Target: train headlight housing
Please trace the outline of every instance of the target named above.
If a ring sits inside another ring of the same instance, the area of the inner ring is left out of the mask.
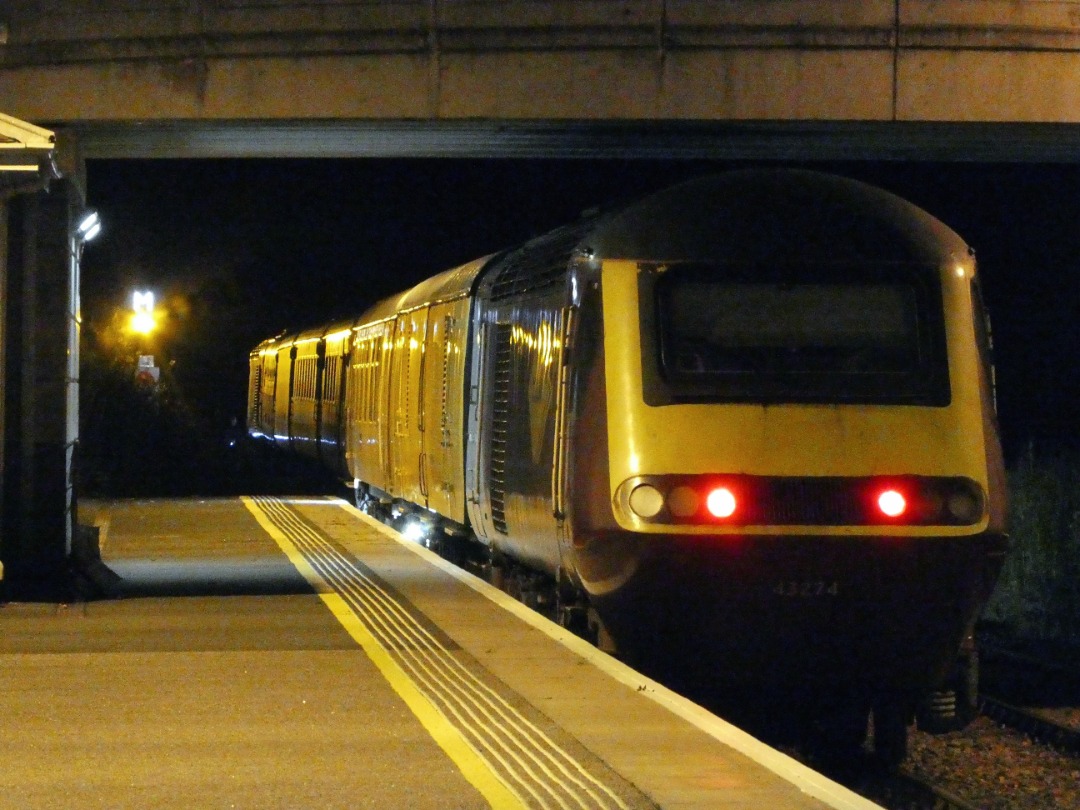
[[[642,484],[633,489],[629,498],[630,509],[638,516],[644,518],[652,518],[657,516],[664,507],[664,497],[658,489],[648,484]]]
[[[945,502],[945,507],[950,517],[960,523],[973,523],[981,516],[983,509],[982,500],[978,492],[966,491],[957,491],[949,495]]]
[[[671,489],[667,499],[667,506],[673,516],[677,518],[688,518],[694,516],[700,508],[701,497],[695,489],[689,486],[676,486]]]

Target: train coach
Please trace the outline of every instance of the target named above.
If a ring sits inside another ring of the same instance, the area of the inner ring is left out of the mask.
[[[603,643],[662,676],[804,698],[807,705],[827,707],[830,736],[858,746],[873,714],[877,753],[890,762],[903,756],[906,729],[917,701],[940,685],[995,581],[1005,548],[1004,472],[994,409],[988,331],[973,252],[953,231],[915,205],[867,184],[811,171],[747,169],[694,180],[583,219],[514,248],[442,273],[350,320],[264,341],[250,355],[248,432],[289,450],[320,459],[353,484],[361,501],[415,516],[497,576],[507,576],[568,625],[588,624]]]

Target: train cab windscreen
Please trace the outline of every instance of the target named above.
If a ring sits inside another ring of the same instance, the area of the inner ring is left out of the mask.
[[[841,268],[821,269],[808,278],[778,273],[753,274],[714,267],[674,267],[660,274],[655,286],[661,375],[673,401],[848,402],[935,405],[948,405],[949,391],[940,288],[935,277],[898,268],[875,273],[869,278]]]

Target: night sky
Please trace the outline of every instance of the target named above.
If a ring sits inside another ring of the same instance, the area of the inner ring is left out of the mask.
[[[91,353],[117,350],[117,322],[134,289],[153,289],[165,313],[162,332],[143,348],[164,363],[187,401],[213,430],[244,414],[248,349],[279,331],[357,314],[375,301],[442,270],[517,243],[577,217],[585,209],[658,189],[683,179],[744,164],[679,161],[366,159],[362,160],[229,160],[91,161],[88,167],[88,202],[101,213],[105,230],[84,252],[82,287],[84,343]],[[1080,166],[874,163],[818,164],[804,165],[869,181],[904,196],[946,222],[975,247],[994,324],[1000,412],[1007,453],[1011,460],[1031,444],[1040,452],[1076,448],[1080,376],[1075,359],[1080,343],[1077,298],[1080,288]]]

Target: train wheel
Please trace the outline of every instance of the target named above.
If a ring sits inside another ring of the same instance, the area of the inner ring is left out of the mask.
[[[889,768],[897,766],[907,755],[907,738],[908,708],[905,701],[897,697],[884,697],[877,700],[874,705],[872,714],[874,731],[874,755],[878,762]]]

